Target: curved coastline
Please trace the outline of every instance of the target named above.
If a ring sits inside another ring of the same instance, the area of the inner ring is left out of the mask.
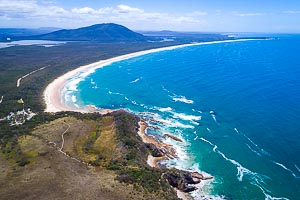
[[[97,62],[82,66],[79,67],[57,78],[47,86],[43,93],[46,106],[45,112],[50,112],[71,111],[85,113],[92,112],[96,112],[92,105],[90,105],[81,108],[74,105],[67,105],[64,97],[65,93],[65,88],[70,81],[78,79],[83,79],[93,72],[97,69],[104,67],[116,62],[148,54],[163,51],[192,46],[205,45],[223,43],[236,42],[240,42],[254,40],[259,40],[257,39],[241,39],[237,40],[228,40],[208,42],[186,44],[173,46],[154,49],[147,50],[128,54],[120,56],[105,60],[101,60]],[[157,143],[158,141],[153,141],[153,139],[145,134],[147,127],[140,124],[139,134],[142,139],[144,143]],[[166,156],[162,157],[154,157],[150,155],[147,160],[148,165],[155,168],[159,167],[159,161],[164,160]],[[206,184],[207,184],[214,178],[211,176],[203,172],[198,172],[203,178],[201,182],[197,188],[200,189]],[[193,195],[181,192],[177,190],[179,198],[188,199],[193,198]],[[107,110],[100,110],[99,113],[104,114],[114,111],[106,109]],[[164,145],[164,143],[160,143],[156,146]],[[173,148],[174,152],[176,155],[176,150]]]
[[[70,79],[76,77],[83,78],[94,72],[95,70],[111,64],[116,62],[132,58],[148,54],[163,51],[172,50],[185,47],[203,45],[216,44],[221,43],[238,42],[254,40],[260,40],[258,39],[239,39],[235,40],[227,40],[206,42],[185,44],[181,45],[172,46],[153,49],[141,51],[123,55],[104,60],[97,61],[97,62],[86,65],[81,66],[58,77],[47,86],[43,93],[44,101],[46,105],[45,112],[51,112],[70,111],[86,113],[88,112],[92,112],[95,110],[89,106],[83,108],[79,108],[75,106],[70,106],[65,104],[63,94],[63,90]],[[109,110],[103,110],[99,112],[104,114],[111,111]],[[80,73],[82,75],[79,77]]]

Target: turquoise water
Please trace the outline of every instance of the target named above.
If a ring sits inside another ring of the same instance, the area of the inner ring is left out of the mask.
[[[175,166],[183,169],[200,170],[214,176],[214,180],[206,183],[203,188],[193,193],[194,198],[200,199],[204,196],[217,198],[234,199],[300,199],[300,193],[300,93],[300,36],[294,35],[282,35],[276,40],[261,40],[213,44],[180,48],[173,50],[154,53],[117,62],[103,68],[98,69],[74,86],[70,87],[68,94],[69,103],[78,106],[93,104],[100,108],[124,108],[145,118],[152,124],[161,127],[160,131],[148,130],[148,134],[151,134],[174,145],[177,149],[179,158],[165,163],[169,166]],[[165,133],[170,133],[184,139],[185,143],[180,143],[161,137]],[[164,123],[164,125],[149,121],[151,117]]]

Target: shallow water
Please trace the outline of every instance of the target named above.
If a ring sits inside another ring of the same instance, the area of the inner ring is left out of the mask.
[[[0,42],[0,48],[6,48],[16,46],[27,46],[34,45],[47,47],[51,47],[65,44],[66,42],[59,41],[55,41],[39,40],[18,40],[20,41],[15,41],[9,42],[11,41],[5,42]]]

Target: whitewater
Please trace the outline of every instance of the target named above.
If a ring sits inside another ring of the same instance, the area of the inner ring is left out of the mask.
[[[274,40],[258,40],[212,43],[208,45],[188,46],[167,51],[158,51],[109,63],[106,67],[92,69],[69,80],[64,87],[63,98],[66,104],[82,108],[88,105],[93,105],[100,109],[125,109],[146,119],[151,126],[159,127],[159,130],[148,129],[147,134],[151,135],[174,146],[177,150],[178,158],[164,162],[165,166],[188,170],[197,171],[214,176],[214,179],[199,185],[200,189],[192,193],[195,199],[209,198],[220,199],[297,199],[300,195],[299,167],[300,137],[297,133],[300,128],[298,123],[300,110],[299,104],[300,98],[299,90],[300,86],[300,61],[297,55],[300,45],[300,36],[281,36]],[[183,143],[162,136],[166,134],[171,134],[181,139]]]

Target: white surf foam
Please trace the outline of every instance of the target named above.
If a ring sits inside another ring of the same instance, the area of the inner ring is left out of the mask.
[[[95,85],[96,84],[92,78],[91,79],[90,81],[91,85]]]
[[[177,121],[173,121],[173,123],[172,121],[170,127],[184,128],[189,129],[194,129],[195,127],[191,125],[189,125],[183,124]]]
[[[136,82],[140,81],[140,78],[138,78],[130,82],[132,85],[132,83],[136,83]]]
[[[94,89],[98,89],[99,88],[97,84],[95,84],[95,85],[91,87]]]
[[[187,121],[192,121],[196,120],[197,121],[201,120],[201,116],[187,115],[183,113],[173,113],[173,118],[177,118]]]
[[[256,179],[260,179],[262,182],[262,179],[259,174],[248,169],[244,167],[238,162],[235,160],[228,158],[224,153],[219,150],[218,151],[218,146],[207,140],[203,138],[199,138],[203,141],[209,144],[213,147],[213,151],[221,155],[224,159],[228,161],[237,167],[237,178],[239,181],[243,181],[243,178],[245,174],[249,175],[255,178]]]
[[[256,183],[251,183],[254,185],[258,187],[263,193],[265,197],[265,200],[289,200],[288,198],[282,197],[273,197],[269,194],[267,194],[271,192],[270,191],[266,191],[266,189],[260,185],[261,184],[254,182]]]
[[[240,134],[243,136],[253,145],[259,150],[261,154],[263,154],[267,156],[271,156],[271,154],[266,151],[262,148],[259,147],[258,144],[257,144],[251,140],[248,136],[242,133]]]
[[[71,78],[69,78],[62,90],[62,96],[66,95],[70,95],[70,92],[77,92],[78,90],[78,84],[82,81],[90,74],[96,71],[94,70],[96,69],[89,69],[83,72],[79,72],[74,76]],[[93,86],[95,83],[92,78],[90,81]],[[64,97],[64,99],[69,99],[68,97]],[[73,105],[77,107],[79,105]],[[61,99],[63,99],[62,97]],[[66,100],[65,102],[67,102]]]
[[[202,111],[193,109],[191,110],[194,112],[202,113]]]
[[[163,108],[159,107],[155,107],[155,109],[159,110],[161,112],[167,112],[172,111],[172,108],[170,107]]]
[[[75,78],[66,83],[65,88],[65,90],[70,91],[78,91],[77,87],[78,85],[83,79],[79,78]]]
[[[180,123],[179,121],[172,119],[168,118],[164,119],[160,116],[158,114],[155,119],[156,120],[162,123],[163,124],[165,125],[163,126],[169,127],[189,129],[194,129],[195,127],[191,125]]]
[[[295,164],[294,163],[295,168],[298,170],[299,173],[300,171],[299,167]]]
[[[238,135],[239,133],[239,132],[237,128],[234,128],[234,130]]]
[[[270,195],[266,193],[264,193],[265,197],[265,200],[290,200],[288,198],[282,197],[273,197]]]
[[[261,185],[264,184],[264,178],[270,178],[266,176],[259,174],[248,169],[244,167],[239,163],[236,161],[225,156],[225,154],[217,149],[219,147],[211,142],[203,138],[199,138],[203,141],[206,142],[212,146],[213,146],[213,151],[221,155],[224,159],[228,161],[237,167],[238,173],[237,172],[237,177],[239,181],[243,181],[243,179],[244,175],[248,175],[250,180],[250,184],[254,185],[260,188],[265,196],[265,200],[288,200],[288,199],[283,197],[277,198],[278,197],[273,197],[269,194],[267,192],[272,193]]]
[[[108,94],[113,95],[117,95],[124,96],[124,94],[117,92],[113,92],[109,90],[108,89]]]
[[[196,186],[198,189],[190,193],[194,200],[222,200],[227,198],[225,196],[215,195],[211,195],[212,191],[213,191],[213,187],[212,183],[216,181],[214,177],[213,179],[203,180],[198,184]],[[183,167],[179,167],[178,169],[192,172],[197,172],[201,174],[205,177],[211,177],[213,176],[207,173],[208,172],[201,171],[198,163],[195,163],[190,166]]]
[[[244,134],[242,134],[243,136],[255,146],[260,149],[258,145],[252,141],[249,137]]]
[[[188,104],[192,104],[195,102],[192,100],[187,99],[185,96],[180,96],[178,97],[173,97],[173,101],[178,102],[182,102]]]
[[[67,73],[63,76],[60,78],[64,79],[66,77],[72,77],[73,81],[75,78],[77,82],[78,83],[84,79],[89,75],[95,72],[96,70],[105,66],[108,66],[115,62],[117,62],[121,60],[125,60],[136,57],[156,52],[165,51],[191,46],[200,45],[205,45],[228,42],[247,41],[250,39],[244,40],[240,39],[242,40],[234,40],[217,41],[211,42],[195,43],[182,45],[167,47],[160,48],[148,50],[143,51],[129,54],[116,57],[111,59],[100,61],[87,65],[79,67],[76,69]],[[193,103],[193,100],[189,100],[182,96],[183,97],[175,97],[175,101],[181,101],[187,103]],[[59,78],[53,82],[53,84],[60,80]],[[46,92],[48,92],[49,88],[47,87],[45,91]],[[68,79],[67,84],[72,80]],[[77,88],[76,85],[75,88]]]
[[[210,114],[214,121],[217,123],[217,121],[216,116],[214,111],[210,111]]]
[[[77,102],[77,99],[75,95],[72,95],[71,98],[73,103]]]
[[[168,90],[167,90],[163,85],[161,86],[164,91],[168,93],[172,93]]]
[[[205,200],[203,199],[211,200],[215,199],[218,200],[225,199],[225,197],[224,196],[210,195],[211,191],[213,190],[213,186],[210,184],[215,180],[213,179],[209,179],[207,180],[203,180],[198,184],[196,186],[198,189],[190,193],[195,200]],[[176,169],[193,172],[197,172],[201,174],[205,177],[212,177],[211,175],[205,172],[200,170],[199,165],[198,163],[195,163],[189,158],[185,160],[183,160],[179,158],[180,159],[174,160],[176,161],[171,164],[167,165],[169,167],[175,167]]]
[[[191,193],[193,198],[196,200],[224,200],[229,199],[227,198],[223,195],[219,196],[221,195],[212,195],[198,194],[195,192],[193,192]]]
[[[191,121],[191,123],[197,126],[199,126],[200,123],[193,121]]]
[[[209,141],[202,137],[200,139],[205,142],[210,144],[212,146],[216,146],[217,148],[217,146],[213,144]]]
[[[176,135],[176,137],[180,138],[183,142],[181,142],[175,141],[175,140],[168,137],[167,136],[164,140],[165,143],[172,145],[172,146],[175,150],[176,154],[178,157],[179,158],[175,158],[174,162],[181,163],[179,166],[183,166],[182,163],[180,162],[187,162],[191,159],[189,155],[188,157],[187,148],[186,150],[188,143],[180,135]],[[172,134],[168,133],[168,134],[173,135],[175,134]]]
[[[116,95],[124,96],[124,94],[120,93],[116,92],[118,93],[112,93]]]
[[[299,177],[300,179],[300,176],[298,176],[290,169],[281,163],[275,162],[277,161],[272,161],[272,162],[281,167],[292,174],[294,177],[298,179]]]
[[[271,154],[262,148],[260,150],[262,154],[266,155],[267,156],[271,156]]]
[[[205,129],[210,133],[211,133],[211,130],[208,128]]]
[[[246,145],[252,152],[261,157],[261,154],[260,153],[256,151],[247,144]]]

